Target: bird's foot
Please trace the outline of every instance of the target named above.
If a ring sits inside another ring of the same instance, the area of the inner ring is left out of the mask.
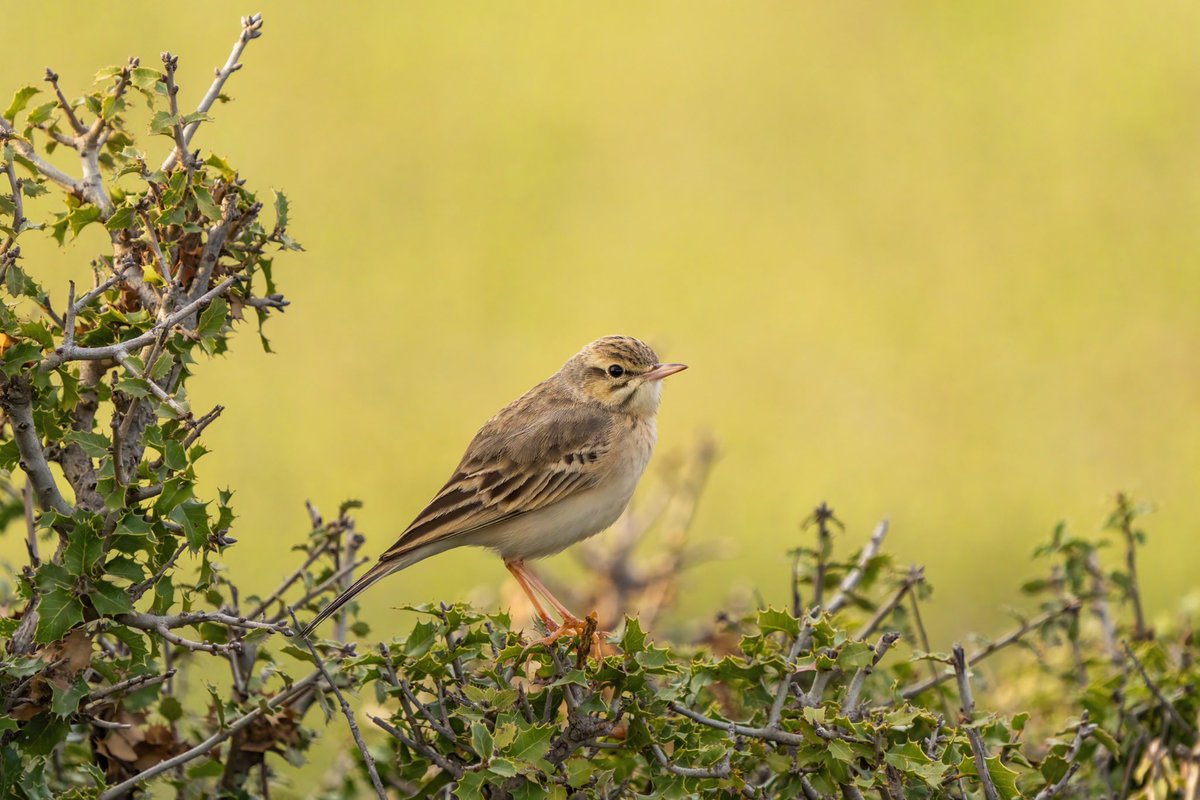
[[[609,648],[604,639],[610,635],[597,629],[597,616],[594,611],[583,620],[567,614],[562,623],[555,627],[549,624],[546,626],[553,629],[547,635],[533,640],[527,644],[526,649],[541,645],[548,646],[567,636],[578,638],[580,666],[590,655],[601,659]]]

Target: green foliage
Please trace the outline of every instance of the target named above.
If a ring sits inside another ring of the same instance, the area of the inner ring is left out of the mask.
[[[969,735],[979,733],[983,763],[996,797],[1178,796],[1197,775],[1191,757],[1200,702],[1194,688],[1200,675],[1189,630],[1171,631],[1122,653],[1119,642],[1130,640],[1136,623],[1111,617],[1125,599],[1125,571],[1091,572],[1099,542],[1069,536],[1061,526],[1039,556],[1051,561],[1050,577],[1025,586],[1042,604],[1042,613],[977,651],[976,662],[1015,642],[1039,656],[1031,662],[1013,655],[1002,664],[996,685],[1013,684],[994,704],[981,691],[968,712],[956,684],[952,657],[921,650],[922,632],[895,599],[912,591],[908,575],[864,568],[887,557],[867,552],[846,563],[832,562],[830,548],[807,549],[801,575],[826,574],[834,591],[850,579],[854,601],[833,615],[815,610],[800,617],[769,607],[720,621],[699,646],[660,645],[630,618],[597,658],[588,640],[528,648],[505,614],[485,614],[464,606],[417,607],[422,617],[410,634],[342,664],[348,683],[366,686],[382,716],[371,719],[391,735],[386,750],[374,753],[385,780],[409,796],[428,796],[448,788],[456,797],[680,797],[703,796],[790,797],[985,797]],[[1086,622],[1103,610],[1105,622]],[[982,686],[977,669],[967,678]]]

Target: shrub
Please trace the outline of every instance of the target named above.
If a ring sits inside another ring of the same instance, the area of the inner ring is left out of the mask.
[[[202,498],[195,486],[204,430],[221,415],[220,405],[197,416],[187,404],[187,383],[253,313],[259,325],[288,304],[273,283],[274,257],[300,248],[288,233],[288,200],[276,192],[268,226],[260,197],[225,158],[189,149],[263,22],[246,17],[233,51],[197,111],[178,109],[175,56],[103,70],[83,97],[68,101],[55,74],[19,90],[0,121],[1,196],[0,404],[5,434],[0,443],[0,521],[26,541],[28,558],[5,588],[0,667],[0,794],[21,798],[119,798],[171,786],[179,797],[266,796],[280,761],[303,763],[316,733],[304,723],[312,705],[349,724],[352,742],[315,792],[321,796],[612,797],[744,796],[749,797],[1196,797],[1200,780],[1196,648],[1188,623],[1151,631],[1141,606],[1136,563],[1142,509],[1120,496],[1107,528],[1122,554],[1117,565],[1102,562],[1104,541],[1074,536],[1061,526],[1037,555],[1045,574],[1022,587],[1039,608],[999,638],[932,653],[920,617],[929,588],[921,568],[898,568],[884,551],[885,523],[848,559],[835,554],[836,515],[822,504],[807,523],[815,544],[794,550],[792,607],[722,612],[692,637],[659,635],[681,571],[699,555],[685,537],[713,453],[708,445],[668,476],[665,491],[603,539],[583,546],[589,579],[573,587],[576,603],[596,606],[618,633],[528,647],[511,615],[456,605],[420,605],[410,634],[368,646],[369,631],[350,604],[317,643],[291,637],[292,610],[311,615],[363,565],[349,502],[328,520],[314,509],[294,567],[266,596],[246,593],[216,559],[236,541],[230,492]],[[21,255],[19,243],[45,229],[61,243],[88,230],[103,230],[109,244],[91,263],[91,285],[56,302]],[[168,141],[161,163],[138,145],[142,128]],[[633,547],[652,527],[659,531],[660,551],[633,557]],[[56,150],[79,158],[75,175],[53,164]],[[979,665],[1008,649],[985,687]],[[372,722],[372,747],[356,723],[359,716]],[[357,715],[346,696],[356,693],[368,702]]]

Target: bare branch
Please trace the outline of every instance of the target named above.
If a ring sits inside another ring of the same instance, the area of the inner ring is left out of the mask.
[[[805,619],[802,627],[792,644],[786,660],[787,673],[776,690],[776,695],[769,713],[767,727],[772,728],[778,723],[793,682],[799,673],[793,669],[796,660],[801,652],[810,646],[812,639],[813,621],[819,617],[820,609],[814,609]]]
[[[1093,550],[1088,556],[1086,563],[1087,570],[1091,578],[1092,596],[1092,606],[1101,628],[1102,639],[1106,654],[1113,663],[1120,662],[1120,654],[1116,646],[1116,627],[1111,614],[1107,598],[1108,594],[1106,582],[1097,553]]]
[[[12,245],[26,220],[23,205],[23,191],[22,180],[17,178],[12,160],[5,162],[4,168],[11,188],[14,207],[12,228],[14,233],[7,235],[3,248],[0,248],[0,252],[7,252]]]
[[[765,740],[787,745],[800,746],[805,744],[807,740],[801,735],[771,728],[746,726],[737,722],[719,720],[701,714],[675,701],[670,701],[669,706],[672,711],[705,725],[715,728],[728,731],[732,736],[743,736]]]
[[[272,603],[277,601],[287,589],[305,573],[308,568],[320,557],[330,551],[327,542],[325,545],[312,551],[303,563],[272,592],[259,602],[248,615],[251,618],[259,617]]]
[[[80,135],[86,133],[87,129],[80,121],[74,112],[74,110],[62,91],[59,84],[59,75],[49,67],[46,68],[45,80],[51,84],[58,101],[60,107],[63,111],[71,128],[75,134]]]
[[[426,744],[409,737],[404,732],[377,716],[369,715],[373,723],[393,736],[411,749],[424,755],[457,780],[462,778],[464,771],[462,766],[448,759],[435,749]]]
[[[229,77],[241,67],[239,61],[243,51],[249,42],[262,35],[262,14],[256,14],[242,18],[242,30],[224,66],[217,71],[214,81],[198,106],[197,112],[204,113],[208,111],[220,96],[222,88]],[[200,124],[198,120],[187,125],[183,132],[184,146],[185,152]],[[163,163],[161,169],[169,172],[176,164],[176,152],[172,153]]]
[[[162,59],[165,70],[165,82],[169,103],[169,110],[172,117],[178,120],[179,113],[177,96],[179,89],[174,77],[178,64],[178,57],[174,56],[168,52],[163,52]],[[182,125],[179,121],[175,121],[172,126],[173,137],[175,144],[173,155],[177,162],[182,162],[189,175],[189,179],[192,172],[192,165],[187,155],[187,143],[184,137]]]
[[[1122,645],[1127,656],[1133,663],[1137,669],[1144,683],[1168,714],[1173,722],[1186,732],[1195,740],[1197,733],[1196,728],[1189,724],[1171,702],[1167,699],[1158,686],[1151,678],[1140,660],[1126,641]]]
[[[838,591],[826,606],[826,610],[831,614],[836,613],[849,601],[851,594],[861,581],[870,562],[878,553],[889,526],[888,520],[884,519],[878,523],[868,543],[863,549],[856,565],[844,578],[839,586]]]
[[[122,274],[116,273],[85,294],[75,302],[72,312],[75,316],[97,298],[110,288],[119,283],[123,283],[125,279]]]
[[[134,601],[138,599],[148,590],[152,587],[173,567],[184,551],[188,549],[188,545],[186,541],[179,546],[175,552],[153,576],[145,581],[129,587],[128,592]]]
[[[670,762],[661,747],[656,743],[649,746],[659,764],[669,772],[681,777],[720,779],[728,777],[731,772],[731,756],[727,751],[716,766],[710,768],[700,767],[681,767]]]
[[[124,614],[117,617],[117,621],[130,626],[148,630],[153,628],[164,627],[170,629],[195,625],[206,622],[244,629],[259,629],[290,636],[293,632],[286,624],[266,622],[250,619],[241,615],[235,615],[222,612],[185,612],[174,615],[157,615],[140,613]]]
[[[910,569],[908,574],[900,586],[876,611],[873,615],[854,635],[854,639],[864,639],[871,635],[888,617],[911,590],[924,580],[924,568],[913,565]]]
[[[1025,635],[1040,628],[1065,614],[1074,612],[1079,606],[1079,601],[1072,601],[1050,610],[1030,620],[1023,621],[1019,626],[1003,636],[993,641],[969,656],[968,662],[974,664],[979,662],[1006,647],[1021,640]],[[945,672],[937,676],[902,689],[899,694],[900,698],[908,700],[944,682],[954,674]]]
[[[842,712],[852,719],[856,719],[860,716],[857,708],[862,689],[866,680],[889,650],[900,638],[900,634],[896,632],[887,632],[882,635],[874,648],[874,656],[870,664],[859,668],[855,673],[848,688],[847,693],[842,705]]]
[[[33,390],[31,382],[23,375],[17,375],[0,385],[0,404],[8,414],[16,443],[21,456],[20,465],[33,485],[35,496],[42,510],[53,510],[68,517],[74,510],[61,495],[48,465],[40,437],[36,429],[32,413]]]
[[[176,669],[170,669],[163,673],[155,675],[138,675],[119,682],[91,693],[86,699],[80,710],[85,713],[89,712],[108,700],[112,695],[132,690],[138,690],[165,682],[176,674]]]
[[[238,212],[236,194],[231,192],[223,199],[221,220],[208,229],[206,242],[200,258],[196,273],[192,281],[189,297],[195,297],[206,289],[219,260],[221,251],[230,235],[236,227],[254,218],[261,208],[261,204],[256,203],[252,205],[243,213]]]
[[[37,172],[60,186],[80,199],[84,199],[84,184],[62,171],[39,156],[30,142],[19,136],[7,120],[0,116],[0,141],[7,139],[11,140],[16,150],[33,165]]]
[[[367,557],[344,564],[340,569],[309,591],[292,605],[301,606],[329,589],[337,587],[343,577],[358,567],[368,562]],[[271,618],[270,622],[277,623],[286,616],[283,611]]]
[[[238,276],[231,276],[169,316],[155,324],[152,328],[134,338],[110,345],[91,347],[64,346],[57,349],[54,354],[42,362],[41,369],[46,370],[54,369],[66,361],[115,359],[118,353],[126,354],[153,342],[160,330],[168,329],[181,321],[216,297],[225,293],[232,285],[242,279]]]
[[[1097,726],[1089,723],[1089,711],[1084,710],[1076,730],[1074,741],[1066,759],[1070,765],[1065,773],[1056,783],[1047,786],[1036,795],[1034,800],[1050,800],[1062,792],[1080,767],[1078,757],[1084,740],[1094,732]]]
[[[265,703],[252,710],[199,744],[179,755],[162,761],[107,790],[99,796],[97,800],[115,800],[125,795],[130,789],[147,780],[208,753],[228,738],[251,723],[265,713],[286,703],[312,688],[323,677],[318,670],[281,691]]]
[[[310,640],[304,636],[295,637],[303,642],[313,657],[314,661],[326,682],[332,689],[339,703],[341,710],[347,721],[353,737],[363,758],[377,795],[382,800],[387,800],[387,796],[378,774],[374,760],[367,746],[357,725],[353,712],[340,689],[329,674],[320,655]],[[301,630],[300,626],[293,610],[289,607],[288,611],[296,630]]]
[[[178,417],[183,420],[189,420],[193,414],[185,408],[172,396],[165,391],[157,382],[146,376],[135,367],[130,361],[127,353],[119,351],[114,354],[115,360],[134,376],[144,380],[149,391]]]
[[[171,282],[173,277],[169,266],[163,252],[153,225],[147,212],[139,206],[137,210],[137,214],[142,223],[163,279],[167,282]]]
[[[1138,545],[1137,534],[1133,528],[1135,512],[1127,495],[1120,493],[1116,497],[1117,507],[1111,527],[1117,528],[1124,536],[1126,551],[1126,564],[1128,579],[1127,594],[1133,606],[1135,622],[1134,641],[1147,641],[1151,636],[1146,622],[1142,605],[1140,587],[1137,574],[1136,551]]]
[[[968,665],[963,648],[959,644],[955,644],[953,650],[953,661],[962,707],[962,721],[966,726],[966,732],[969,739],[978,776],[987,800],[1001,800],[991,776],[987,765],[987,750],[978,729],[969,724],[973,722],[975,704],[971,690],[968,672]]]

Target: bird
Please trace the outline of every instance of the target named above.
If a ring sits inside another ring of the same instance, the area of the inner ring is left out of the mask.
[[[609,527],[626,508],[653,452],[663,379],[687,368],[686,364],[661,362],[652,347],[633,337],[614,335],[596,339],[567,360],[558,371],[500,410],[477,432],[450,478],[375,565],[326,606],[300,634],[306,636],[349,601],[385,577],[452,548],[469,545],[489,548],[499,555],[550,633],[539,641],[551,642],[566,634],[583,631],[588,623],[571,613],[534,574],[527,562],[554,554]],[[543,600],[561,617],[557,623],[543,605]]]

